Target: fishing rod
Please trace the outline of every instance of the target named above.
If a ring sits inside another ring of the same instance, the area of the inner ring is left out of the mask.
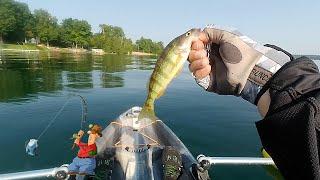
[[[87,119],[87,113],[88,115],[87,108],[87,102],[85,98],[83,96],[76,94],[76,95],[80,97],[82,104],[82,114],[80,126],[80,129],[83,129],[83,124],[86,123]],[[75,144],[74,142],[71,149],[73,150],[75,146]],[[75,139],[76,138],[75,133],[72,138],[73,139]]]
[[[48,130],[53,124],[59,116],[63,111],[71,99],[71,97],[75,97],[76,96],[80,97],[81,103],[81,117],[80,126],[81,130],[83,128],[83,124],[86,123],[87,119],[87,113],[88,115],[87,108],[87,103],[86,99],[82,96],[78,94],[70,94],[68,97],[68,98],[61,108],[59,110],[55,115],[44,129],[36,139],[30,139],[28,142],[27,141],[25,146],[26,152],[28,155],[35,156],[38,148],[39,147],[38,142],[40,139]]]
[[[83,128],[83,124],[87,122],[87,113],[88,115],[87,103],[86,99],[82,96],[78,94],[75,95],[78,96],[81,98],[82,106],[81,105],[82,109],[82,115],[81,119],[80,128],[81,129]]]

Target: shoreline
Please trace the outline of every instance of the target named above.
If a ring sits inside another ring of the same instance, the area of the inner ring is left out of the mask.
[[[51,52],[66,53],[85,54],[100,55],[111,54],[115,54],[117,53],[106,52],[101,49],[91,49],[91,50],[80,48],[63,48],[57,47],[51,46],[53,47],[47,47],[44,45],[27,44],[27,45],[7,44],[0,44],[0,51],[22,52],[38,53],[39,52]],[[127,54],[127,55],[138,56],[157,56],[157,54],[143,52],[133,51],[132,52]]]
[[[157,56],[157,54],[149,53],[141,52],[133,51],[131,54],[131,55],[136,56]]]

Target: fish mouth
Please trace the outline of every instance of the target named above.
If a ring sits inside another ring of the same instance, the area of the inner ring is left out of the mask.
[[[197,41],[195,40],[199,39],[199,36],[201,32],[201,29],[199,28],[193,28],[191,29],[185,33],[180,36],[179,43],[178,43],[180,47],[179,50],[179,52],[184,53],[188,53],[188,50],[190,50],[192,42]]]

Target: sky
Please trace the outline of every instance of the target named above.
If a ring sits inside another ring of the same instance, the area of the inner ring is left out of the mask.
[[[135,0],[137,1],[123,0],[57,0],[18,0],[28,4],[31,11],[41,8],[47,10],[61,21],[68,17],[86,20],[91,24],[93,32],[99,32],[99,24],[108,24],[122,27],[127,36],[135,41],[142,36],[148,38],[158,41],[162,41],[166,44],[179,35],[191,28],[203,28],[208,24],[216,24],[221,26],[237,28],[241,32],[262,44],[268,43],[276,45],[294,54],[315,54],[320,55],[320,0],[267,0],[263,1],[255,0],[190,0],[159,0],[155,1],[149,0]]]

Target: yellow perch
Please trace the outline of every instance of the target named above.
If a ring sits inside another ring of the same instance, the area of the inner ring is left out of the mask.
[[[148,95],[138,119],[147,118],[155,120],[156,118],[154,111],[154,104],[155,100],[162,96],[165,90],[169,84],[173,79],[175,77],[181,72],[184,63],[187,59],[190,51],[192,42],[198,38],[201,29],[192,29],[187,32],[179,36],[170,42],[165,48],[159,57],[157,61],[154,69],[149,81],[148,90]]]

